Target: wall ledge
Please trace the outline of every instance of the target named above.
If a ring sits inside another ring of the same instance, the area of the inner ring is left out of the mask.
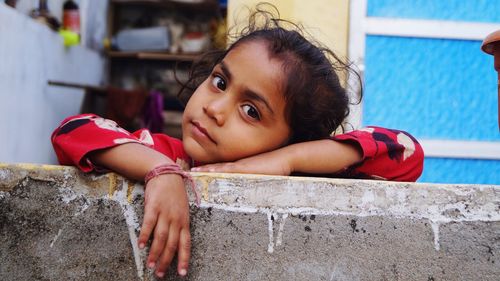
[[[497,238],[500,231],[500,186],[412,183],[338,179],[207,173],[192,173],[202,201],[200,206],[191,205],[191,225],[193,248],[189,280],[321,280],[368,280],[384,278],[390,280],[403,279],[494,280],[499,273],[500,243]],[[32,278],[65,279],[74,275],[76,279],[117,280],[123,279],[150,280],[154,278],[144,264],[147,251],[138,250],[136,241],[142,218],[143,186],[115,174],[84,174],[72,167],[65,166],[0,163],[0,223],[0,252],[18,252],[35,261],[24,271],[15,256],[0,254],[6,265],[0,267],[0,279],[16,277],[15,279]],[[112,268],[128,268],[117,275]],[[169,280],[177,280],[172,271]],[[195,197],[188,188],[192,203]],[[90,228],[82,233],[80,228]],[[27,244],[36,246],[26,249]]]

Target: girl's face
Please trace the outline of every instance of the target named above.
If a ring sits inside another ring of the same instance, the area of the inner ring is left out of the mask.
[[[232,161],[276,149],[284,145],[290,136],[290,129],[285,120],[285,101],[282,91],[283,72],[281,61],[270,58],[265,43],[261,42],[246,42],[231,50],[220,64],[216,65],[210,75],[195,91],[188,102],[183,115],[183,144],[186,152],[196,161],[203,163],[211,163]]]

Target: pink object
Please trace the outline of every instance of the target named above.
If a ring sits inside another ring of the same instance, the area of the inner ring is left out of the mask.
[[[145,179],[145,186],[152,179],[160,175],[165,174],[177,174],[186,179],[190,181],[192,190],[195,195],[196,199],[196,203],[199,207],[200,203],[200,200],[199,195],[195,187],[195,183],[190,174],[183,170],[182,169],[178,164],[166,164],[160,165],[154,168],[146,174]]]

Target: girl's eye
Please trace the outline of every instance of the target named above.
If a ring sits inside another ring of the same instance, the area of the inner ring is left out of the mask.
[[[256,120],[260,120],[260,116],[259,113],[256,108],[250,105],[243,105],[242,107],[244,112],[250,117]]]
[[[212,79],[212,85],[219,89],[223,91],[226,89],[226,83],[222,78],[218,76],[214,76]]]

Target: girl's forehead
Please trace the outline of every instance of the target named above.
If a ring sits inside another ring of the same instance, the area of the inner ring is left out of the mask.
[[[263,40],[257,39],[252,40],[244,41],[236,43],[232,48],[226,55],[226,57],[236,52],[240,53],[244,53],[246,58],[252,61],[256,55],[261,58],[265,58],[269,60],[274,59],[270,55],[269,47],[269,43]]]
[[[229,51],[226,55],[223,61],[227,61],[254,67],[253,71],[261,71],[268,72],[268,74],[272,74],[272,78],[277,78],[275,75],[282,76],[283,72],[282,65],[283,67],[283,61],[280,57],[276,56],[272,56],[269,50],[267,43],[261,40],[254,40],[252,41],[247,41],[240,43]]]
[[[284,87],[285,77],[283,67],[283,63],[280,59],[270,56],[267,45],[263,42],[259,41],[249,41],[238,45],[229,52],[220,64],[222,71],[227,75],[230,82],[245,90],[249,90],[265,97],[270,100],[270,104],[280,101],[279,104],[284,100]]]
[[[228,52],[226,56],[223,60],[223,62],[227,67],[236,72],[240,72],[259,80],[260,84],[264,81],[273,81],[272,84],[277,85],[277,82],[283,82],[284,75],[283,66],[283,61],[277,57],[271,56],[266,43],[262,41],[251,41],[247,42],[243,42]]]

